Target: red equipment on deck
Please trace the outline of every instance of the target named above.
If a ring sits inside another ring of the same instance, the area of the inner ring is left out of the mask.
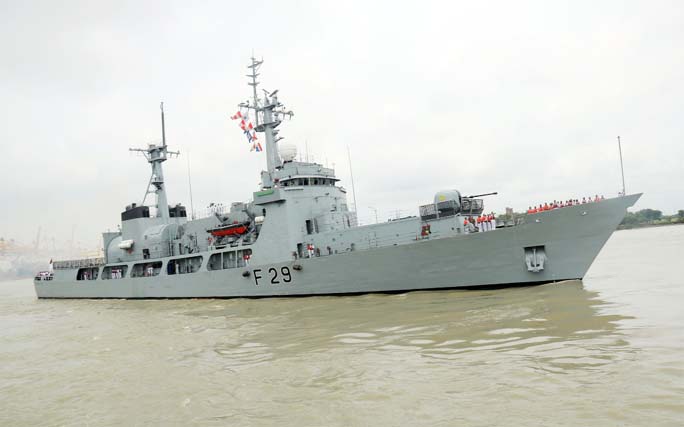
[[[227,225],[222,226],[214,229],[208,230],[213,236],[217,237],[221,237],[235,235],[241,235],[247,232],[249,223],[245,222],[246,223],[235,223]]]

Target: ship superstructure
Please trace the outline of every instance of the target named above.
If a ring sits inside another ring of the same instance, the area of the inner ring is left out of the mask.
[[[314,162],[298,161],[295,146],[282,144],[278,129],[284,118],[294,116],[278,99],[278,91],[258,93],[258,72],[263,62],[253,58],[249,68],[253,99],[238,105],[241,111],[253,113],[256,133],[263,135],[267,168],[261,172],[261,189],[253,193],[251,201],[231,203],[229,211],[217,210],[204,218],[188,219],[185,206],[168,204],[162,165],[169,157],[180,154],[167,149],[162,105],[162,143],[132,150],[142,154],[151,165],[151,176],[142,203],[131,203],[121,214],[121,231],[103,233],[104,258],[54,262],[54,273],[37,275],[35,282],[37,296],[47,298],[166,298],[265,296],[344,294],[537,283],[582,278],[605,242],[640,195],[632,195],[530,215],[516,223],[493,226],[491,232],[481,232],[469,219],[484,213],[483,198],[465,196],[455,190],[439,191],[431,204],[418,207],[416,215],[377,224],[359,226],[356,213],[348,204],[346,190],[340,186],[334,170]],[[145,205],[148,195],[154,195],[154,205]]]

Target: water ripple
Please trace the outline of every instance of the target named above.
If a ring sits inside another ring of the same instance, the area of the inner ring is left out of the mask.
[[[676,270],[664,275],[663,269],[678,265],[674,258],[656,268],[633,259],[643,246],[654,250],[653,259],[668,259],[661,246],[675,254],[684,242],[684,226],[681,233],[654,231],[658,239],[645,246],[643,234],[616,234],[591,271],[596,275],[584,281],[527,288],[478,291],[417,292],[398,295],[254,300],[90,301],[36,301],[28,281],[0,289],[0,394],[3,398],[0,425],[24,426],[55,425],[496,425],[507,419],[522,425],[681,425],[684,370],[681,363],[684,353],[681,302],[684,286]],[[624,246],[609,246],[614,240]]]

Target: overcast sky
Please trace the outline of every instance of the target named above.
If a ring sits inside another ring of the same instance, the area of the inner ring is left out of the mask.
[[[263,89],[279,89],[279,99],[296,114],[281,126],[281,135],[303,152],[307,140],[310,156],[335,168],[343,186],[350,188],[347,147],[351,149],[360,218],[369,218],[375,206],[383,219],[396,209],[409,212],[430,201],[437,190],[456,188],[467,194],[498,191],[500,195],[487,199],[487,208],[501,213],[507,205],[521,211],[536,202],[598,194],[615,197],[621,185],[616,135],[622,136],[627,191],[645,193],[636,208],[657,208],[669,214],[684,208],[684,12],[682,1],[556,1],[330,2],[14,1],[0,0],[0,199],[3,203],[0,236],[31,242],[40,226],[47,238],[69,241],[72,234],[87,247],[99,244],[101,230],[116,229],[124,205],[141,201],[150,173],[148,163],[127,151],[160,140],[159,101],[165,101],[168,144],[183,155],[164,164],[169,200],[189,205],[187,162],[190,158],[195,210],[203,209],[211,202],[246,201],[258,187],[260,169],[265,168],[265,155],[252,152],[230,115],[250,93],[245,74],[251,52],[264,59],[261,78]]]

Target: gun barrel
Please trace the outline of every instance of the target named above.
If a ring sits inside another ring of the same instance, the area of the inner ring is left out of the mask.
[[[478,194],[476,195],[466,196],[466,198],[472,198],[488,196],[492,195],[496,195],[499,193],[497,192],[489,192],[491,193]]]

